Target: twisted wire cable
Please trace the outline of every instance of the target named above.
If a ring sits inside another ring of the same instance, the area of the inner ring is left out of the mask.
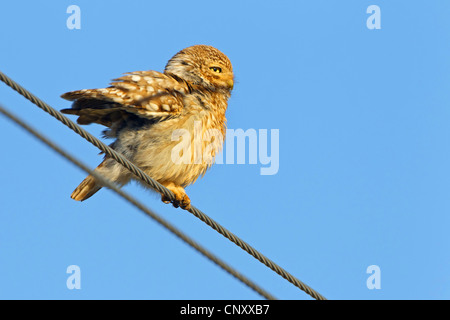
[[[224,270],[247,286],[263,297],[269,300],[276,300],[275,297],[247,278],[231,267],[192,239],[188,236],[134,198],[119,188],[113,183],[97,172],[90,170],[87,166],[65,151],[27,124],[0,105],[0,114],[2,114],[18,125],[26,131],[42,142],[66,159],[87,173],[95,177],[98,181],[143,212],[183,241]]]
[[[82,128],[67,118],[62,114],[41,100],[0,71],[0,80],[40,108],[54,117],[95,146],[122,165],[153,189],[168,198],[169,200],[174,201],[175,197],[171,191],[147,175],[140,169],[122,155],[118,153]],[[326,300],[326,298],[316,291],[301,281],[272,261],[241,239],[216,222],[194,206],[192,206],[188,211],[212,228],[237,245],[242,249],[285,279],[312,297],[317,300]]]

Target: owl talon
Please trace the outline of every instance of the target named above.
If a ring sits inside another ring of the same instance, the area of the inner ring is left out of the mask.
[[[179,204],[181,208],[185,210],[189,210],[191,206],[190,205],[190,200],[189,198],[185,193],[182,199]]]
[[[190,200],[189,198],[182,187],[176,186],[172,183],[167,183],[169,184],[164,185],[175,194],[175,200],[171,201],[167,196],[162,195],[161,199],[165,204],[171,203],[176,208],[181,207],[182,209],[189,210],[190,208]]]

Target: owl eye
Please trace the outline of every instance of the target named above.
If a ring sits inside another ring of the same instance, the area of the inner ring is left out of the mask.
[[[210,67],[210,68],[213,72],[220,73],[222,72],[222,69],[219,67]]]

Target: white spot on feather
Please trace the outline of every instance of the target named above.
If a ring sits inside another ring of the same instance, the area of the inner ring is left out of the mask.
[[[158,105],[154,103],[151,103],[149,104],[150,108],[151,109],[155,111],[156,111],[160,108],[159,107]]]

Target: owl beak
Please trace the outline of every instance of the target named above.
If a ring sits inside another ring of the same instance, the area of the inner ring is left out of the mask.
[[[234,83],[233,79],[228,79],[230,80],[226,80],[228,81],[226,82],[230,89],[233,89],[234,85]]]

